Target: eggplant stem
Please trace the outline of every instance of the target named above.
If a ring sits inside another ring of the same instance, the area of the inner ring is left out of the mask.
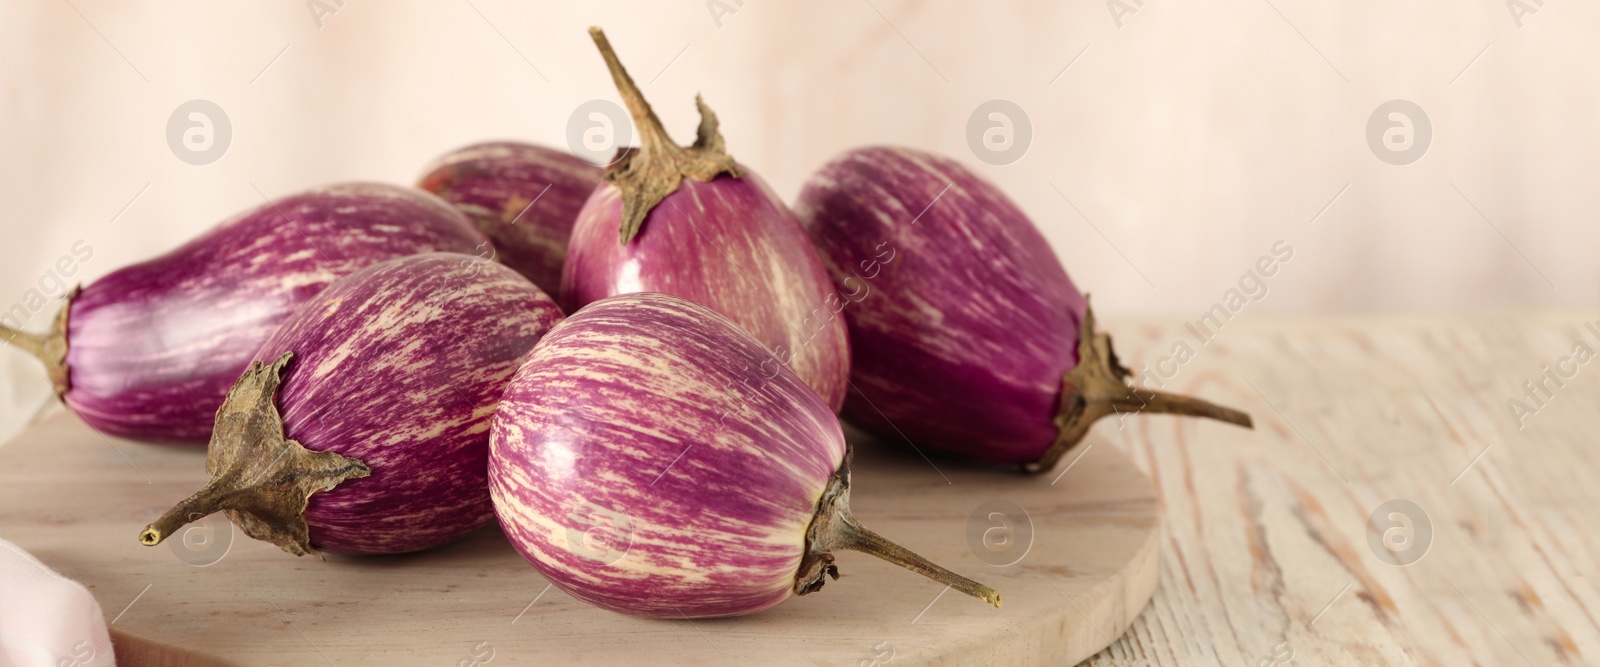
[[[152,547],[188,523],[218,511],[227,511],[233,522],[249,537],[270,542],[297,556],[316,552],[309,539],[309,528],[304,516],[311,494],[330,490],[345,480],[369,476],[372,471],[361,461],[329,452],[313,451],[286,437],[276,401],[284,370],[294,356],[287,352],[269,366],[256,361],[230,391],[218,413],[205,464],[212,478],[202,489],[176,505],[140,532],[140,543]]]
[[[208,486],[170,509],[153,523],[149,524],[140,534],[140,542],[147,546],[157,545],[184,525],[224,509],[230,504],[230,494]]]
[[[955,573],[924,558],[860,525],[846,509],[840,513],[838,525],[841,540],[837,547],[870,554],[947,585],[956,590],[989,603],[998,608],[1001,604],[1000,594],[990,587]]]
[[[1056,439],[1038,462],[1024,466],[1030,472],[1043,472],[1052,469],[1062,457],[1085,437],[1095,421],[1108,415],[1148,413],[1182,415],[1208,418],[1253,429],[1253,421],[1250,414],[1193,397],[1136,387],[1129,382],[1131,372],[1119,363],[1109,335],[1097,331],[1093,311],[1086,294],[1085,314],[1079,329],[1078,364],[1063,376],[1061,397],[1056,422],[1059,430]]]
[[[588,32],[601,54],[619,93],[638,129],[642,145],[648,150],[669,152],[681,149],[673,142],[660,119],[624,67],[604,33],[599,27],[591,27]]]
[[[807,533],[806,548],[793,590],[798,595],[808,594],[821,588],[827,576],[838,579],[833,550],[844,549],[866,553],[925,576],[997,607],[1001,606],[1001,595],[994,589],[940,566],[862,526],[854,517],[849,508],[850,466],[853,453],[848,444],[844,461],[829,480]]]
[[[46,335],[33,333],[13,328],[0,323],[0,338],[4,338],[8,343],[22,351],[42,361],[46,360],[45,346],[46,342]]]
[[[697,94],[696,102],[701,118],[695,143],[685,148],[673,142],[659,118],[627,72],[601,29],[592,26],[589,31],[640,134],[640,147],[636,150],[620,147],[617,159],[607,168],[605,179],[621,191],[623,202],[622,218],[619,227],[621,245],[626,245],[639,233],[649,212],[667,196],[678,190],[684,177],[700,181],[709,181],[723,174],[738,177],[743,175],[735,160],[727,154],[716,115]]]
[[[70,389],[70,374],[67,362],[68,345],[67,332],[72,301],[81,292],[81,288],[75,288],[66,295],[65,302],[52,321],[51,330],[42,334],[30,333],[0,323],[0,338],[37,359],[42,363],[57,395],[64,396]]]

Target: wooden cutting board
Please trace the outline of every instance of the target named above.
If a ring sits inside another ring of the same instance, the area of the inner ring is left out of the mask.
[[[840,552],[841,580],[761,614],[733,619],[674,621],[635,619],[592,608],[551,587],[493,527],[444,548],[404,556],[297,558],[240,534],[219,514],[160,547],[143,547],[136,536],[148,522],[204,483],[203,452],[107,439],[63,412],[38,423],[0,450],[0,534],[92,590],[106,615],[122,665],[420,664],[471,667],[506,664],[785,664],[870,666],[932,664],[1074,664],[1110,644],[1145,606],[1156,586],[1161,523],[1159,503],[1149,480],[1114,446],[1093,436],[1050,475],[1033,477],[995,470],[974,470],[937,457],[931,462],[904,446],[858,445],[851,505],[864,525],[941,564],[999,589],[1005,605],[999,610],[864,554]]]

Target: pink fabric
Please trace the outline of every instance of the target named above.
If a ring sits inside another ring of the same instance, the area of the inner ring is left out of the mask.
[[[0,539],[0,667],[111,667],[115,662],[105,619],[96,600],[83,586],[58,574],[12,543]]]

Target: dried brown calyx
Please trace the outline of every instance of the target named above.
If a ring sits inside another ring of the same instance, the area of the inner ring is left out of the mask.
[[[38,359],[43,365],[57,395],[64,396],[71,388],[69,367],[67,363],[69,318],[73,299],[81,292],[81,287],[76,287],[65,296],[65,302],[53,320],[50,330],[42,335],[23,331],[0,324],[0,338]]]
[[[1000,594],[994,589],[950,571],[884,538],[860,525],[849,509],[850,469],[853,452],[848,444],[844,461],[829,479],[807,532],[806,547],[793,589],[795,595],[805,595],[821,589],[828,577],[839,578],[833,550],[844,549],[858,551],[872,555],[918,573],[998,607],[1002,604]]]
[[[1135,387],[1128,381],[1132,373],[1119,363],[1109,335],[1097,331],[1092,307],[1086,303],[1084,317],[1079,329],[1078,364],[1063,376],[1060,404],[1055,420],[1059,429],[1057,437],[1039,462],[1025,466],[1029,472],[1042,472],[1052,469],[1063,455],[1082,440],[1096,420],[1115,413],[1129,414],[1148,413],[1185,415],[1209,418],[1253,429],[1252,418],[1246,413],[1192,397]]]
[[[276,402],[283,372],[294,355],[287,352],[268,366],[258,361],[235,383],[219,412],[208,450],[206,467],[212,478],[203,489],[179,503],[140,533],[140,542],[153,547],[185,524],[224,509],[234,523],[249,537],[273,543],[296,556],[316,552],[309,540],[309,530],[304,514],[311,494],[330,490],[345,480],[369,476],[370,468],[360,461],[329,452],[313,451],[286,437]]]
[[[640,134],[640,147],[636,149],[621,148],[618,160],[606,170],[605,179],[621,191],[623,203],[620,242],[625,245],[638,234],[648,213],[669,195],[676,191],[685,177],[707,182],[720,175],[743,176],[739,166],[726,152],[717,117],[697,94],[696,102],[701,118],[695,143],[685,148],[674,143],[649,104],[622,65],[601,29],[592,26],[589,31],[605,62]]]

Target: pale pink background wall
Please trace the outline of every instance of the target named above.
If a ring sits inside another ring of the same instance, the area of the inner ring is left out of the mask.
[[[1600,296],[1600,264],[1595,263],[1600,94],[1600,9],[1592,3],[1553,0],[1521,17],[1499,0],[1413,2],[1272,0],[976,3],[843,0],[792,2],[717,0],[735,12],[716,17],[707,2],[580,3],[320,1],[337,12],[315,19],[308,3],[112,2],[108,0],[3,0],[0,11],[0,307],[8,308],[80,239],[96,251],[76,278],[89,279],[171,247],[233,212],[310,185],[346,179],[411,180],[432,156],[462,143],[513,137],[564,147],[569,115],[583,101],[616,97],[583,28],[602,24],[672,131],[687,141],[693,129],[693,94],[701,91],[721,115],[731,152],[791,198],[809,171],[839,150],[866,143],[900,143],[954,155],[1006,188],[1034,218],[1075,277],[1105,314],[1199,316],[1279,239],[1297,252],[1243,316],[1361,311],[1446,311],[1593,305]],[[165,124],[179,104],[198,97],[219,104],[232,122],[233,138],[221,160],[199,167],[180,161],[168,144]],[[1394,98],[1415,102],[1427,115],[1434,135],[1423,158],[1403,167],[1382,162],[1367,142],[1367,120],[1379,105]],[[1033,141],[1019,162],[987,165],[969,147],[966,124],[979,103],[1012,100],[1032,119]],[[0,437],[44,401],[47,391],[31,359],[0,349]]]

